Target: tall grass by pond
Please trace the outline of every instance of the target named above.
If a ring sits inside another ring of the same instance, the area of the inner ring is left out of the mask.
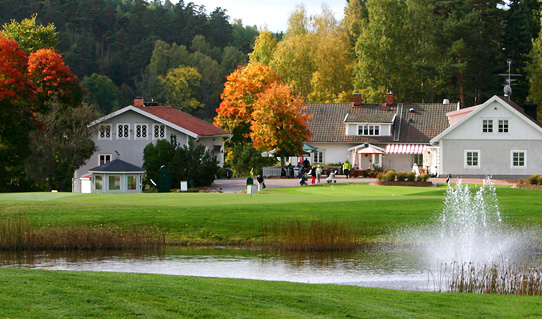
[[[468,263],[454,263],[450,264],[443,264],[438,271],[439,278],[434,279],[437,285],[444,288],[442,290],[453,292],[487,294],[519,295],[542,296],[542,267],[533,266],[527,263],[514,263],[510,264],[506,263],[499,264],[493,263],[484,263],[480,264]]]
[[[128,249],[151,248],[158,247],[165,244],[165,238],[163,233],[159,229],[147,227],[140,228],[124,229],[115,228],[104,226],[90,226],[78,225],[57,227],[51,226],[44,226],[38,227],[32,224],[28,218],[21,214],[0,217],[0,249],[16,251],[25,250],[36,250],[43,249],[50,250],[73,249]]]
[[[283,251],[344,251],[353,250],[359,247],[361,236],[360,232],[350,225],[344,222],[318,220],[314,220],[309,222],[304,222],[297,220],[283,222],[274,222],[263,226],[263,246],[267,248],[275,249]]]

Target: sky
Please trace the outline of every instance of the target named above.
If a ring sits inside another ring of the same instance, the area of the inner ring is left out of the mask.
[[[255,25],[260,29],[266,26],[270,32],[286,32],[288,17],[298,4],[304,4],[306,10],[309,15],[319,15],[321,12],[323,2],[334,12],[336,20],[342,20],[344,16],[344,9],[346,5],[346,0],[268,0],[264,1],[258,0],[189,0],[184,3],[192,2],[197,5],[204,5],[206,9],[207,13],[211,13],[217,6],[226,9],[232,24],[234,19],[241,19],[244,25],[252,26]]]

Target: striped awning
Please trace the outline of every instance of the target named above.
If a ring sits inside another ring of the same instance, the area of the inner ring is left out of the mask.
[[[388,154],[422,154],[426,146],[425,144],[390,144],[386,146],[385,153]]]

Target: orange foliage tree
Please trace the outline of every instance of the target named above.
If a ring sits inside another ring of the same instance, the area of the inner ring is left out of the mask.
[[[285,155],[297,155],[302,153],[302,142],[308,140],[311,135],[306,125],[309,116],[302,113],[304,100],[292,91],[288,86],[281,84],[280,77],[268,66],[253,62],[229,75],[223,92],[221,96],[222,101],[217,111],[214,124],[229,131],[234,135],[229,143],[232,148],[236,145],[245,144],[250,144],[260,152],[275,149],[284,161]],[[228,159],[237,155],[229,153]]]
[[[37,87],[37,97],[39,101],[44,102],[51,99],[54,95],[63,103],[67,105],[78,105],[82,102],[83,90],[75,75],[71,73],[69,66],[66,65],[60,54],[56,53],[54,49],[43,48],[31,53],[28,62],[28,73],[30,78]]]
[[[13,185],[18,183],[17,179],[21,176],[21,168],[29,152],[29,133],[36,128],[42,128],[42,122],[38,120],[37,113],[43,111],[48,101],[55,97],[71,106],[79,105],[82,98],[83,90],[76,78],[64,63],[60,55],[50,49],[39,50],[26,57],[26,52],[21,49],[15,40],[0,36],[0,191],[9,189],[9,185]]]
[[[224,90],[221,96],[222,101],[217,109],[217,115],[214,120],[214,124],[224,129],[229,131],[235,136],[230,140],[234,143],[239,143],[250,142],[250,138],[252,115],[255,103],[259,94],[264,91],[272,84],[281,81],[278,76],[270,67],[257,63],[250,63],[246,67],[238,69],[226,77],[227,81],[224,86]]]
[[[306,123],[311,117],[311,115],[302,113],[306,108],[303,98],[293,92],[286,84],[274,83],[259,95],[254,105],[253,118],[250,136],[255,148],[262,151],[267,151],[274,150],[281,158],[283,167],[286,156],[303,154],[302,143],[311,137],[311,133],[307,127]]]

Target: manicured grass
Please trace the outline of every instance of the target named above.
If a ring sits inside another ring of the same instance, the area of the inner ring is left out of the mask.
[[[22,213],[37,225],[86,225],[97,226],[104,225],[129,229],[136,227],[157,227],[166,233],[166,240],[170,242],[199,243],[244,243],[261,240],[263,226],[291,221],[309,222],[319,220],[341,223],[346,222],[363,232],[362,236],[369,241],[385,241],[390,230],[404,226],[427,223],[441,212],[445,187],[433,188],[370,186],[366,184],[341,185],[269,189],[260,194],[250,195],[245,194],[187,193],[147,194],[89,194],[51,193],[0,194],[0,212],[4,214]],[[540,191],[527,189],[513,189],[499,186],[498,194],[505,223],[513,225],[542,225],[542,199]]]
[[[542,301],[540,297],[412,292],[332,285],[316,285],[280,282],[139,274],[0,269],[0,317],[5,318],[210,318],[508,318],[539,318]]]

